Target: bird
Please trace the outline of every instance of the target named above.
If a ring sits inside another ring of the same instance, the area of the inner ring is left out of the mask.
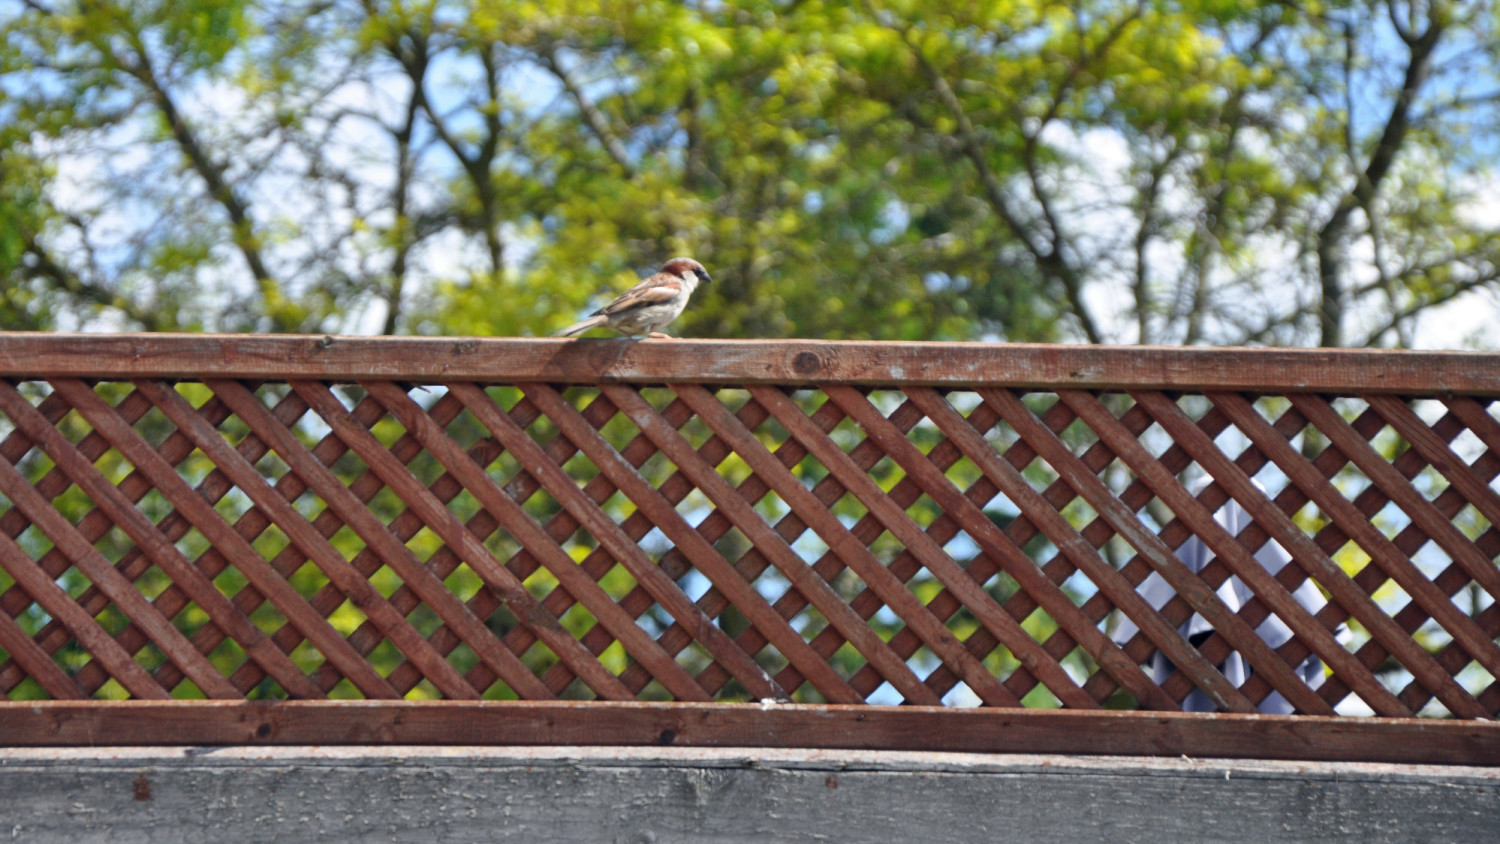
[[[684,256],[667,261],[660,270],[629,289],[587,318],[557,332],[553,337],[570,337],[602,325],[625,335],[638,338],[642,335],[663,339],[669,336],[659,331],[682,313],[690,297],[700,282],[712,281],[710,275],[698,261]]]

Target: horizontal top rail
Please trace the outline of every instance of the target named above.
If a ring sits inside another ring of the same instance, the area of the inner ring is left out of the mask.
[[[380,378],[411,381],[545,382],[552,383],[670,383],[972,387],[1075,389],[1227,390],[1266,393],[1366,393],[1500,397],[1500,353],[1390,350],[1101,346],[1030,344],[773,340],[573,340],[514,338],[32,333],[0,332],[0,377],[334,379]]]

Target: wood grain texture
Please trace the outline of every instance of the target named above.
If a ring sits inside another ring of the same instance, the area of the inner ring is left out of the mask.
[[[301,701],[275,703],[122,701],[102,702],[54,701],[0,704],[0,746],[351,745],[541,746],[546,745],[743,747],[782,747],[1073,754],[1370,761],[1500,766],[1500,722],[1098,711],[983,709],[913,706],[891,707],[613,702]]]
[[[0,332],[0,377],[109,377],[396,379],[416,381],[702,383],[739,383],[968,386],[1086,389],[1219,389],[1256,392],[1333,392],[1500,395],[1500,354],[1371,350],[1064,346],[1060,345],[779,340],[605,340],[136,334],[61,334]]]

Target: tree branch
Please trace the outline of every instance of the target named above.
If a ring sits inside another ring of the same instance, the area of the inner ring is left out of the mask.
[[[1320,346],[1342,346],[1342,324],[1346,302],[1343,277],[1346,248],[1345,239],[1353,212],[1360,208],[1371,208],[1375,198],[1403,146],[1410,127],[1411,111],[1417,95],[1431,69],[1432,58],[1444,28],[1440,14],[1435,7],[1429,14],[1428,26],[1420,35],[1410,33],[1402,38],[1410,47],[1410,57],[1390,114],[1363,170],[1318,233],[1316,250],[1321,296],[1320,317]]]
[[[1077,319],[1087,340],[1094,344],[1103,343],[1103,335],[1082,300],[1083,278],[1068,261],[1058,241],[1043,243],[1036,241],[1030,228],[1011,208],[999,178],[991,167],[974,126],[958,97],[944,76],[926,57],[918,45],[914,43],[910,27],[901,28],[893,24],[884,24],[901,35],[926,79],[955,122],[957,139],[963,151],[976,170],[985,199],[999,218],[1032,255],[1042,273],[1062,283],[1070,310]],[[873,17],[881,17],[873,7],[868,7]]]
[[[577,104],[586,123],[627,179],[634,178],[635,171],[622,142],[609,125],[608,119],[573,77],[562,67],[558,58],[556,45],[549,40],[543,40],[538,47],[538,54],[547,68],[554,74]]]
[[[225,177],[224,168],[213,160],[204,144],[188,125],[171,94],[154,71],[147,48],[136,31],[129,34],[134,57],[116,57],[117,63],[145,87],[148,96],[166,121],[176,143],[208,190],[209,195],[221,206],[230,218],[233,241],[241,253],[260,291],[268,315],[280,331],[299,330],[305,317],[303,309],[285,298],[280,285],[271,274],[260,252],[258,237],[246,203],[237,195]]]
[[[32,235],[26,234],[23,240],[24,252],[32,257],[33,264],[30,268],[35,274],[46,278],[60,288],[77,297],[103,307],[115,309],[148,331],[169,331],[179,328],[177,321],[169,316],[143,309],[130,299],[116,291],[88,281],[72,270],[54,260],[48,251]]]

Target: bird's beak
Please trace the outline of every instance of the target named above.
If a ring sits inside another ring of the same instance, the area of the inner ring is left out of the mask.
[[[695,269],[694,272],[701,282],[708,282],[713,281],[705,269]]]

